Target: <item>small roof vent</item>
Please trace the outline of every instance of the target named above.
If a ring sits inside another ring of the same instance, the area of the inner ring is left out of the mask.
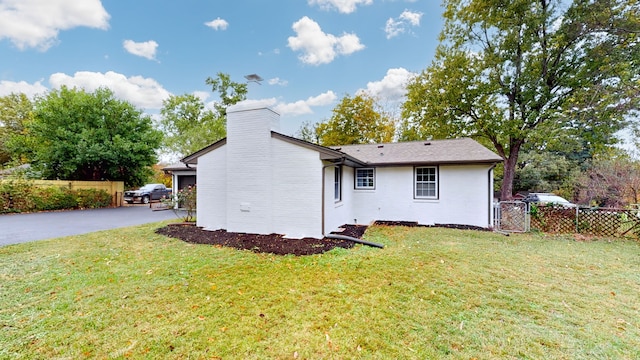
[[[376,147],[380,148],[384,148],[384,145],[379,145]]]
[[[431,142],[425,142],[424,145],[426,146],[431,145]]]

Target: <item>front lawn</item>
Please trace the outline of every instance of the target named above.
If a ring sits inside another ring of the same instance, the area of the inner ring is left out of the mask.
[[[153,233],[160,223],[0,248],[0,358],[23,359],[57,358],[282,359],[421,359],[437,358],[470,359],[511,358],[554,359],[640,359],[640,243],[631,241],[578,241],[568,238],[521,235],[507,237],[493,233],[434,228],[371,227],[363,239],[387,245],[385,249],[358,246],[350,250],[336,249],[324,254],[300,257],[271,255],[205,245],[193,245]]]

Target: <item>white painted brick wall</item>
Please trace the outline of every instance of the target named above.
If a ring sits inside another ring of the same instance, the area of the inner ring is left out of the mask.
[[[273,137],[272,142],[273,168],[272,179],[273,189],[273,231],[291,238],[311,237],[322,238],[321,219],[321,191],[322,185],[321,170],[322,164],[318,152],[277,139]]]
[[[251,109],[232,107],[227,112],[227,230],[233,232],[245,232],[265,234],[272,232],[273,187],[271,174],[273,163],[270,144],[271,140],[271,128],[278,118],[278,114],[269,109]]]
[[[197,181],[197,225],[207,230],[227,229],[226,211],[227,195],[226,164],[226,145],[223,146],[198,158]]]
[[[375,220],[416,221],[422,224],[464,224],[485,227],[490,225],[489,217],[490,213],[490,193],[488,177],[489,165],[440,165],[439,170],[439,199],[435,200],[414,199],[413,192],[414,186],[413,167],[389,167],[377,168],[375,174],[376,190],[355,190],[352,184],[350,188],[353,198],[353,215],[360,224],[368,224]]]

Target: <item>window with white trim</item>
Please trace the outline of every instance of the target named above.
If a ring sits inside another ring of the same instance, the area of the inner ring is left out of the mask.
[[[342,169],[339,165],[334,168],[334,200],[337,202],[341,201],[342,185]]]
[[[355,168],[355,189],[375,189],[375,172],[373,168]]]
[[[429,167],[415,167],[415,189],[414,194],[415,198],[420,199],[438,199],[438,168],[434,166]]]

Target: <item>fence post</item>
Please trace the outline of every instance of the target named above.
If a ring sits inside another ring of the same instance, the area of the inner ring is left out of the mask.
[[[575,208],[576,209],[575,224],[575,233],[578,234],[579,232],[579,217],[578,219],[579,213],[579,207],[577,204]]]

